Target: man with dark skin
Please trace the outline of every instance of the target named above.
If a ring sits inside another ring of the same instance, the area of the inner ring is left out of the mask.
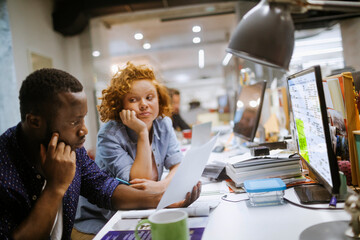
[[[17,126],[10,128],[0,136],[0,239],[60,239],[69,239],[73,225],[77,203],[80,194],[102,207],[113,209],[129,209],[152,208],[156,207],[163,193],[149,190],[140,190],[121,184],[100,170],[94,162],[88,157],[83,145],[85,141],[85,136],[88,132],[84,119],[87,113],[87,99],[80,82],[68,73],[54,69],[41,69],[28,76],[21,86],[19,97],[20,101],[21,121]],[[183,201],[173,204],[172,207],[186,207],[199,197],[201,185],[197,184]]]

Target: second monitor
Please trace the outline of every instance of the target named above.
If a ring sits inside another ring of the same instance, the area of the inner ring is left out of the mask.
[[[249,85],[243,85],[238,95],[236,102],[236,108],[234,116],[234,126],[233,131],[235,135],[247,141],[251,142],[254,140],[258,126],[261,114],[262,104],[263,106],[264,95],[266,87],[266,81],[262,81],[255,84]]]

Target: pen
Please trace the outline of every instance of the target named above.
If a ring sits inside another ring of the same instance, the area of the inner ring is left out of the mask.
[[[116,180],[117,180],[121,183],[123,184],[130,185],[130,183],[117,177],[116,176]]]

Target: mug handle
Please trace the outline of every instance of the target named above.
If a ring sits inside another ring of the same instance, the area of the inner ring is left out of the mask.
[[[135,236],[136,240],[141,240],[141,239],[138,234],[138,228],[142,225],[146,223],[149,223],[150,225],[150,221],[148,219],[144,219],[140,221],[137,225],[135,229]]]

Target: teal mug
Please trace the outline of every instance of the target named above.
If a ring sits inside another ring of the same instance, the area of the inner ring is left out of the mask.
[[[151,236],[152,240],[167,240],[171,239],[182,240],[189,240],[190,238],[188,224],[187,220],[188,216],[186,212],[181,210],[175,210],[167,209],[165,210],[161,210],[154,213],[150,215],[148,219],[141,220],[137,225],[135,231],[135,237],[137,240],[141,240],[138,233],[139,227],[144,224],[150,224],[151,232]]]

